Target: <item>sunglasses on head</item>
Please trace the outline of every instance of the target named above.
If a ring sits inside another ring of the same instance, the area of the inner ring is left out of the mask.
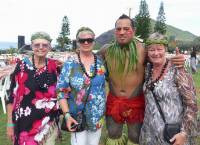
[[[93,38],[85,38],[83,39],[79,38],[78,41],[80,43],[85,43],[87,40],[87,43],[91,43],[95,41],[94,40]]]

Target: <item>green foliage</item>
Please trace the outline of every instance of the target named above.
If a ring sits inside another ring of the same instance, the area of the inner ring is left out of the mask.
[[[195,48],[196,51],[200,52],[200,37],[196,37],[193,41],[179,41],[178,39],[177,44],[177,46],[180,48],[182,48],[180,49],[184,51],[185,50],[190,50],[191,52],[191,48]]]
[[[199,110],[200,108],[200,70],[199,68],[195,74],[193,74],[193,78],[196,91],[197,99],[197,103]],[[197,139],[197,144],[199,145],[200,143],[200,135]],[[200,120],[200,110],[198,113],[198,117]]]
[[[174,36],[176,37],[176,41],[181,41],[190,42],[190,43],[196,38],[198,37],[193,34],[187,31],[184,31],[172,26],[166,24],[166,30],[167,30],[165,35],[169,38],[170,36]],[[112,41],[113,38],[114,40],[114,30],[110,30],[102,34],[98,37],[97,38],[99,45],[102,46],[105,44],[106,44]],[[150,20],[151,26],[154,26],[156,22],[155,20],[151,19]],[[153,32],[154,30],[154,28],[152,27],[150,27],[150,32]]]
[[[196,38],[193,40],[194,45],[199,45],[200,43],[200,36]]]
[[[200,36],[196,38],[195,38],[192,43],[193,44],[193,48],[194,46],[197,51],[200,51]]]
[[[200,89],[200,69],[194,74],[193,75],[193,79],[195,83],[195,87],[199,89]],[[199,96],[200,94],[200,92],[196,92],[198,93]],[[199,105],[200,105],[200,104],[199,103]]]
[[[116,75],[116,74],[122,79],[127,73],[132,71],[136,69],[137,66],[136,65],[138,61],[138,59],[136,45],[135,39],[133,39],[130,43],[122,48],[121,47],[116,41],[112,43],[111,44],[107,50],[106,54],[105,55],[105,59],[107,63],[107,68],[109,72],[109,74]],[[127,61],[123,61],[126,59],[127,57]],[[129,51],[125,51],[128,49],[129,49]],[[115,53],[115,55],[112,54]]]
[[[57,41],[58,45],[56,47],[59,49],[63,49],[61,50],[65,49],[63,50],[67,49],[68,45],[71,44],[71,41],[69,37],[70,33],[70,26],[69,28],[70,24],[67,16],[64,16],[62,22],[61,32],[60,33],[57,39]]]
[[[176,41],[177,43],[178,48],[179,47],[181,51],[190,50],[190,48],[194,47],[193,46],[192,41],[184,41],[178,40]]]
[[[6,126],[7,118],[6,114],[3,114],[3,111],[1,103],[0,104],[0,116],[1,114],[0,121],[0,145],[11,145],[11,142],[7,139],[6,132]],[[198,107],[200,107],[200,70],[198,70],[197,73],[193,74],[193,79],[195,83],[196,93],[197,91],[197,97]],[[70,133],[68,132],[62,132],[62,139],[60,141],[56,142],[56,145],[70,145]],[[106,129],[106,128],[105,124],[104,127],[103,127],[101,136],[100,143],[99,145],[105,145],[105,141],[108,133]],[[196,140],[197,140],[196,145],[199,145],[200,143],[200,137],[198,136]],[[127,133],[127,128],[125,125],[123,131],[125,133]],[[108,87],[105,88],[108,89]],[[107,91],[108,93],[108,90]]]
[[[95,43],[94,50],[99,50],[101,46],[100,45],[99,43]]]
[[[10,48],[6,50],[8,54],[12,54],[13,55],[15,53],[17,53],[17,48],[10,47]]]
[[[166,25],[167,27],[166,31],[167,29],[166,35],[169,39],[170,36],[175,36],[176,38],[176,40],[188,41],[192,41],[198,36],[196,36],[193,34],[187,31],[184,31],[178,28],[174,27],[170,25]],[[151,19],[151,25],[154,26],[156,22],[155,20]]]
[[[148,6],[145,0],[141,0],[140,5],[140,7],[139,14],[135,16],[136,26],[136,36],[141,36],[139,37],[145,40],[147,39],[150,33],[151,27],[150,18],[149,9],[148,11]]]
[[[168,50],[169,52],[173,52],[175,49],[177,45],[176,42],[176,36],[172,35],[168,37],[168,43],[169,41],[168,46]]]
[[[165,35],[168,37],[169,42],[169,46],[168,48],[169,52],[173,52],[174,51],[176,46],[178,46],[181,51],[188,50],[192,48],[190,47],[195,47],[197,51],[200,51],[200,43],[198,43],[198,37],[191,33],[190,32],[181,30],[172,26],[166,24],[166,30],[167,30]],[[152,26],[156,24],[156,21],[152,19],[151,20],[151,24]]]
[[[7,119],[6,114],[3,114],[3,111],[1,103],[0,104],[0,116],[1,114],[0,121],[0,145],[11,145],[11,142],[7,139],[6,130],[6,125]]]
[[[0,54],[6,54],[7,52],[7,50],[0,50]]]
[[[164,6],[163,2],[161,2],[158,14],[156,22],[154,29],[154,32],[158,32],[162,34],[165,34],[166,32],[166,26],[165,21],[166,21],[164,9]]]

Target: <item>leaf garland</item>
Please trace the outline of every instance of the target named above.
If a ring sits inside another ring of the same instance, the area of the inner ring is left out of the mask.
[[[107,50],[105,57],[106,60],[109,73],[109,74],[116,73],[119,75],[126,75],[127,73],[132,71],[136,69],[136,67],[138,60],[136,45],[136,43],[134,39],[129,43],[129,44],[122,47],[115,41],[113,42]]]

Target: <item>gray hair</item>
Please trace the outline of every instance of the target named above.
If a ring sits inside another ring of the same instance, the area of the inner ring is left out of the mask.
[[[45,32],[41,31],[37,32],[36,31],[33,35],[32,33],[31,40],[32,41],[36,39],[44,39],[50,42],[52,41],[52,40],[49,34]]]
[[[167,46],[168,45],[168,41],[166,37],[163,35],[157,32],[156,32],[152,34],[148,37],[148,38],[145,43],[147,47],[148,46],[152,44],[164,44],[162,45]]]

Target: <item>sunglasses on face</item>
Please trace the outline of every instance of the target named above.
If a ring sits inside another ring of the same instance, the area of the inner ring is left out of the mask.
[[[36,48],[41,48],[39,47],[45,48],[49,48],[49,44],[41,43],[40,43],[33,44],[33,47]]]
[[[80,43],[86,43],[84,42],[90,43],[94,42],[94,39],[92,38],[87,38],[83,39],[79,38],[78,41]]]

